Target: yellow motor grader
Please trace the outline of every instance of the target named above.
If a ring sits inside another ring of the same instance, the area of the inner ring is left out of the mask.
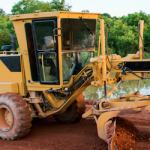
[[[134,112],[141,111],[148,115],[150,111],[150,100],[149,96],[140,95],[139,90],[131,94],[121,97],[109,100],[106,99],[114,92],[117,87],[124,80],[124,76],[128,80],[139,80],[149,78],[150,68],[150,60],[146,59],[143,59],[143,21],[140,21],[140,27],[139,50],[136,54],[129,54],[125,57],[121,58],[121,56],[114,54],[108,55],[108,49],[105,50],[105,45],[104,20],[100,19],[100,14],[96,13],[87,13],[65,12],[51,12],[16,15],[9,16],[11,21],[12,19],[16,34],[20,50],[21,51],[16,50],[14,35],[11,35],[12,41],[12,45],[8,45],[2,46],[2,52],[0,55],[0,69],[1,67],[0,79],[0,137],[9,140],[18,139],[24,137],[30,130],[32,118],[42,118],[53,115],[57,121],[67,123],[75,122],[81,119],[82,113],[84,118],[91,116],[96,120],[98,133],[99,137],[106,141],[110,150],[115,148],[113,140],[116,124],[116,117]],[[84,114],[85,108],[85,101],[82,92],[90,85],[99,87],[104,86],[105,92],[104,97],[94,103],[92,108]],[[100,21],[98,56],[94,58],[96,30],[97,21]],[[107,92],[107,84],[115,84],[111,90]],[[114,77],[110,77],[110,73],[114,72]],[[107,133],[111,133],[110,137]]]

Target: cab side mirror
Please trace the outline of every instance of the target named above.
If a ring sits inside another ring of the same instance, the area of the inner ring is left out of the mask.
[[[54,47],[54,43],[53,36],[45,36],[44,39],[44,41],[46,49],[54,49],[55,45]]]

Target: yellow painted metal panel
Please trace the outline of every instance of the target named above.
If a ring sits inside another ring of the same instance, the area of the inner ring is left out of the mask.
[[[99,19],[100,15],[101,14],[95,13],[75,13],[77,12],[72,13],[68,12],[69,13],[60,13],[59,16],[61,18],[79,18],[79,17],[91,19]]]
[[[49,12],[35,13],[27,14],[17,15],[13,15],[9,16],[9,19],[12,20],[16,20],[31,19],[35,19],[39,18],[37,19],[43,18],[41,19],[47,18],[62,17],[69,17],[73,18],[79,16],[79,15],[83,17],[84,19],[85,17],[92,18],[98,18],[100,17],[100,13],[96,13],[80,12],[73,12],[61,11],[57,11],[55,12]]]
[[[9,16],[9,19],[12,20],[16,20],[31,19],[35,19],[39,18],[37,19],[41,18],[45,19],[43,18],[57,17],[59,14],[59,12],[44,12],[42,13],[35,13],[27,14],[17,15],[13,15]]]
[[[131,73],[127,73],[125,76],[126,80],[141,80],[141,78],[139,78]],[[141,77],[142,76],[141,73],[137,73],[135,74]]]
[[[29,62],[28,51],[26,39],[25,30],[24,24],[27,22],[31,22],[31,20],[27,20],[24,22],[23,23],[20,19],[19,21],[13,21],[14,26],[17,37],[18,42],[20,49],[21,55],[22,53],[23,64],[26,64],[24,65],[25,71],[26,83],[29,79],[31,82],[31,77],[30,66]],[[21,31],[23,32],[20,32]]]
[[[21,82],[22,80],[22,73],[20,72],[12,72],[6,67],[4,63],[0,60],[0,65],[1,69],[0,76],[0,82]]]
[[[18,87],[18,83],[4,82],[0,82],[0,94],[8,92],[19,93]]]
[[[58,49],[59,57],[58,55],[59,59],[59,69],[60,83],[61,87],[63,84],[63,76],[62,71],[63,73],[62,68],[62,53],[61,55],[62,51],[62,46],[61,42],[62,44],[61,40],[61,36],[58,36]],[[61,27],[60,22],[60,18],[57,18],[57,27],[60,28]],[[60,35],[61,34],[61,30],[58,30],[58,34]]]
[[[144,20],[141,20],[140,23],[140,31],[139,35],[140,33],[139,40],[139,49],[140,55],[140,59],[142,59],[144,54],[143,53],[144,48],[143,41],[143,36],[144,24]]]
[[[104,21],[102,18],[100,21],[100,25],[101,29],[100,27],[101,37],[101,51],[103,58],[102,68],[103,70],[103,81],[106,81],[106,61],[105,57],[106,59],[105,52],[105,39],[104,26]]]
[[[0,73],[0,82],[3,83],[5,82],[6,85],[4,86],[4,90],[1,91],[4,93],[5,92],[14,92],[10,90],[10,87],[8,87],[8,90],[5,89],[7,86],[13,83],[17,83],[17,87],[18,89],[16,93],[18,93],[23,96],[25,96],[27,92],[25,81],[24,70],[21,54],[16,54],[10,55],[0,54],[0,57],[7,57],[7,58],[9,57],[20,56],[20,62],[21,72],[11,72],[4,63],[0,60],[0,66],[2,71]],[[2,88],[3,88],[2,85],[4,84],[0,85],[2,90]],[[13,85],[14,87],[14,84]]]

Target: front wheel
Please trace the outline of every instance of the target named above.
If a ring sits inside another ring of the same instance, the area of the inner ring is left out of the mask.
[[[31,111],[29,110],[29,106],[27,105],[25,100],[23,100],[22,96],[17,95],[19,94],[11,93],[7,93],[0,95],[0,137],[3,139],[12,140],[19,139],[25,136],[30,130],[32,118],[31,117]]]
[[[79,121],[82,117],[82,115],[85,111],[85,102],[83,94],[80,94],[76,100],[77,101],[75,101],[68,107],[64,113],[58,115],[54,115],[54,117],[58,122],[65,123],[73,123]]]

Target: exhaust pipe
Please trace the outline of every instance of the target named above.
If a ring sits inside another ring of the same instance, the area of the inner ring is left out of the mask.
[[[16,42],[15,38],[13,34],[10,34],[10,35],[12,42],[12,47],[13,51],[16,51]],[[17,54],[17,52],[13,52],[13,54]]]

